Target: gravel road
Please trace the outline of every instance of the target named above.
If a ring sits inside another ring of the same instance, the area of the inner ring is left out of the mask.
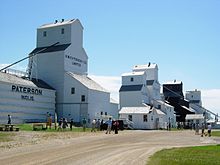
[[[36,164],[61,165],[59,164],[68,165],[101,165],[105,164],[112,165],[145,165],[150,155],[161,149],[166,148],[185,146],[205,145],[218,143],[219,139],[215,139],[211,137],[200,137],[199,135],[195,135],[193,131],[142,131],[139,130],[135,131],[123,131],[116,135],[112,133],[106,135],[104,132],[83,134],[79,136],[72,136],[68,134],[68,139],[64,133],[58,138],[49,137],[45,140],[41,140],[34,144],[28,144],[10,148],[0,148],[0,165],[31,165]],[[28,137],[29,139],[33,137],[23,136],[24,137]],[[25,141],[25,138],[22,140]]]

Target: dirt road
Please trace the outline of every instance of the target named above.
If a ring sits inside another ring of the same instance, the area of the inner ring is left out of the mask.
[[[170,132],[166,131],[121,131],[118,135],[112,134],[105,135],[104,132],[91,134],[85,134],[81,136],[65,138],[54,138],[42,141],[38,144],[26,145],[9,149],[0,149],[0,164],[11,165],[19,165],[46,164],[61,165],[59,164],[68,165],[101,165],[105,164],[112,165],[134,165],[144,165],[150,155],[163,148],[177,147],[180,146],[203,145],[219,143],[215,139],[207,137],[201,137],[195,134],[191,131],[174,131]]]

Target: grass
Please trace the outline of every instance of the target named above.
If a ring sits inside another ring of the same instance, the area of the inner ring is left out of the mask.
[[[151,165],[206,165],[210,164],[211,165],[215,165],[220,164],[220,145],[213,145],[211,146],[204,146],[190,147],[180,148],[166,149],[156,152],[152,157],[151,155],[149,162],[146,164]]]
[[[212,136],[216,136],[220,137],[220,131],[212,131],[211,135],[212,133]]]
[[[33,131],[33,124],[29,123],[31,124],[21,124],[17,125],[20,129],[22,131]],[[66,131],[75,132],[83,132],[83,128],[81,127],[73,127],[72,131],[70,131],[70,128],[66,128],[65,132]],[[43,130],[39,129],[36,131],[51,132],[64,132],[62,131],[55,130],[55,129],[53,126],[50,130],[49,127],[47,130]],[[86,132],[90,132],[91,130],[91,128],[86,128]]]
[[[11,136],[11,134],[6,132],[0,132],[0,142],[7,142],[12,140],[10,136]]]

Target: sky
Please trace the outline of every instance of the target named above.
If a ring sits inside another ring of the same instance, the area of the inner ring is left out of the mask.
[[[215,112],[220,114],[220,77],[218,73],[220,57],[220,0],[186,0],[182,1],[170,0],[97,0],[90,1],[88,0],[37,0],[33,1],[27,0],[2,0],[0,7],[0,34],[1,38],[0,43],[1,52],[0,57],[0,65],[3,66],[14,62],[28,55],[36,46],[36,29],[43,24],[53,22],[56,20],[78,18],[81,22],[84,28],[84,47],[89,58],[89,75],[95,80],[112,93],[113,98],[118,99],[118,91],[121,85],[121,73],[130,72],[133,66],[139,64],[147,64],[149,62],[158,64],[159,70],[159,82],[162,84],[168,81],[176,79],[183,82],[184,91],[197,89],[202,91],[202,98],[203,106]],[[15,66],[17,68],[25,70],[27,63],[26,61]]]

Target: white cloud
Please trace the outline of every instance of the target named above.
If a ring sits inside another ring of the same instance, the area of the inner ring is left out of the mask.
[[[89,75],[89,77],[98,83],[107,90],[111,93],[111,97],[117,101],[119,101],[119,91],[121,84],[121,77],[113,76],[103,76]]]
[[[207,109],[212,111],[212,112],[220,114],[220,89],[204,89],[202,90],[201,91],[202,99],[202,103],[203,107],[205,107]]]
[[[22,65],[17,65],[19,64],[15,65],[11,67],[8,68],[13,69],[21,71],[26,71],[26,67]],[[5,67],[11,65],[9,64],[0,64],[0,69],[1,69]]]
[[[9,65],[7,64],[0,64],[0,69],[4,68],[5,67]]]

